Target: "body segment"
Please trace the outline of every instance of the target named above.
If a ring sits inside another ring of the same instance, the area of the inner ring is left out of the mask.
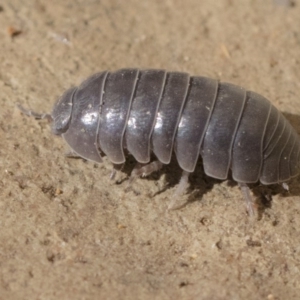
[[[125,70],[121,70],[117,72],[109,73],[104,84],[100,115],[100,123],[99,125],[97,139],[99,147],[109,158],[114,164],[120,164],[125,162],[125,157],[123,148],[123,138],[127,125],[129,114],[135,91],[139,73],[138,69],[129,69]]]

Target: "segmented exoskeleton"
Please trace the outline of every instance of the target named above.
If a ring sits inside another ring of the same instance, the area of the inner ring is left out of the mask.
[[[260,181],[264,185],[285,182],[298,174],[300,142],[298,135],[281,113],[266,99],[260,95],[235,85],[204,77],[190,76],[186,73],[168,72],[161,70],[120,69],[114,72],[105,71],[91,76],[79,86],[67,90],[56,104],[51,115],[43,115],[53,119],[52,129],[54,133],[62,136],[76,154],[91,161],[100,162],[104,153],[114,165],[124,164],[126,157],[125,153],[130,153],[142,166],[133,170],[133,176],[148,174],[169,163],[174,151],[178,162],[184,172],[179,189],[184,190],[188,181],[188,174],[194,172],[198,159],[202,157],[204,170],[207,175],[222,180],[227,179],[230,170],[234,180],[240,184],[244,193],[249,194],[246,184]],[[151,152],[158,160],[150,162]]]

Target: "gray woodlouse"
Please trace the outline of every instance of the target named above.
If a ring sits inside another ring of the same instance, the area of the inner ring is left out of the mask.
[[[248,210],[251,214],[251,198],[247,184],[260,181],[264,185],[285,182],[299,173],[299,159],[300,141],[296,132],[279,111],[266,99],[260,95],[235,85],[204,77],[190,76],[186,73],[157,70],[122,69],[114,72],[107,71],[95,74],[87,79],[78,87],[71,88],[64,93],[55,105],[51,115],[41,115],[20,107],[25,114],[40,118],[48,118],[52,120],[52,129],[54,134],[61,135],[76,154],[81,157],[99,163],[103,154],[116,166],[125,163],[125,149],[142,165],[133,170],[132,177],[149,174],[170,163],[172,153],[174,152],[183,173],[176,195],[181,195],[187,186],[189,173],[194,172],[198,157],[202,157],[204,170],[207,176],[223,180],[227,179],[230,170],[235,181],[239,183],[248,206]],[[151,151],[158,160],[150,162]]]

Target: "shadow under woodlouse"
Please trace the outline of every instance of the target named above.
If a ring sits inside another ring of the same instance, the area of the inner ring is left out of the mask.
[[[174,209],[180,209],[196,201],[202,201],[203,196],[214,188],[214,186],[223,182],[224,181],[207,176],[204,172],[201,157],[197,164],[195,172],[190,175],[189,180],[190,185],[184,196],[185,201],[179,206]],[[266,210],[267,209],[272,207],[272,196],[279,195],[282,197],[288,197],[292,195],[297,195],[300,193],[295,193],[294,189],[297,185],[291,180],[291,187],[292,191],[287,191],[279,184],[267,185],[267,186],[257,183],[249,185],[254,195],[255,205],[257,209],[258,219],[261,219]],[[165,192],[169,189],[175,188],[177,186],[182,174],[182,171],[179,166],[174,155],[173,156],[170,165],[165,165],[162,169],[146,177],[139,178],[139,180],[157,181],[163,174],[165,177],[165,183],[162,189],[150,195],[151,199],[152,198]],[[123,184],[125,189],[127,183],[130,179],[130,175],[136,163],[135,159],[129,155],[124,166],[120,171],[125,173],[127,176],[121,180],[117,180],[115,184]],[[137,195],[142,195],[142,193],[135,189],[135,181],[129,186],[127,186],[126,193],[134,192]],[[234,187],[238,184],[232,179],[230,173],[227,183],[228,188]],[[243,205],[243,197],[241,193],[241,205]]]
[[[217,184],[223,181],[206,176],[204,172],[201,157],[197,164],[196,171],[189,176],[189,187],[184,196],[185,200],[184,204],[178,208],[181,208],[189,204],[196,201],[201,201],[203,195],[212,190],[214,184]],[[182,170],[179,165],[174,154],[173,155],[170,164],[163,166],[161,170],[154,172],[148,176],[144,177],[140,177],[139,180],[157,181],[160,177],[164,175],[164,186],[158,191],[150,195],[151,199],[165,192],[169,189],[175,188],[178,184],[182,175]],[[118,171],[120,171],[126,174],[126,178],[118,179],[115,180],[115,183],[124,185],[125,192],[127,193],[133,192],[137,195],[142,194],[135,189],[135,180],[130,184],[130,176],[132,171],[136,164],[134,157],[130,155],[127,155],[126,162],[123,167]],[[156,158],[153,156],[152,161]]]

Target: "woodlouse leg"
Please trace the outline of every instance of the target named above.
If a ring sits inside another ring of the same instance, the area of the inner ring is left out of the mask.
[[[254,217],[255,213],[255,207],[254,202],[251,195],[250,190],[250,188],[246,185],[248,184],[242,183],[238,183],[239,186],[243,195],[246,204],[246,208],[248,213],[250,217]]]
[[[45,113],[41,114],[28,109],[25,109],[22,105],[18,104],[17,103],[18,110],[19,108],[21,112],[30,117],[34,117],[36,119],[46,119],[50,122],[54,121],[53,120],[52,116],[49,114]]]
[[[282,182],[282,186],[284,189],[285,190],[288,192],[289,192],[289,188],[288,184],[284,182],[283,184]]]
[[[131,173],[131,177],[137,177],[141,176],[144,177],[148,176],[152,173],[159,170],[163,167],[163,164],[159,161],[154,161],[146,165],[139,165],[133,169]]]
[[[181,208],[184,204],[182,204],[181,197],[186,191],[189,185],[189,180],[188,180],[190,173],[191,172],[183,171],[180,181],[173,195],[173,199],[171,201],[168,206],[168,210],[172,210]]]
[[[81,156],[76,153],[76,152],[71,149],[65,153],[65,156],[69,158],[83,158]]]
[[[134,180],[140,176],[145,177],[156,171],[160,170],[163,166],[163,164],[159,161],[154,161],[146,165],[140,164],[142,163],[137,163],[137,164],[132,171],[129,179],[127,187],[124,191],[128,192]]]
[[[189,185],[188,176],[189,178],[190,173],[186,171],[183,171],[181,178],[174,195],[177,196],[177,195],[179,196],[184,194],[184,193],[187,189]]]
[[[110,175],[110,180],[114,180],[116,176],[117,172],[117,171],[121,171],[123,169],[124,165],[124,163],[122,164],[113,164],[113,169]]]

